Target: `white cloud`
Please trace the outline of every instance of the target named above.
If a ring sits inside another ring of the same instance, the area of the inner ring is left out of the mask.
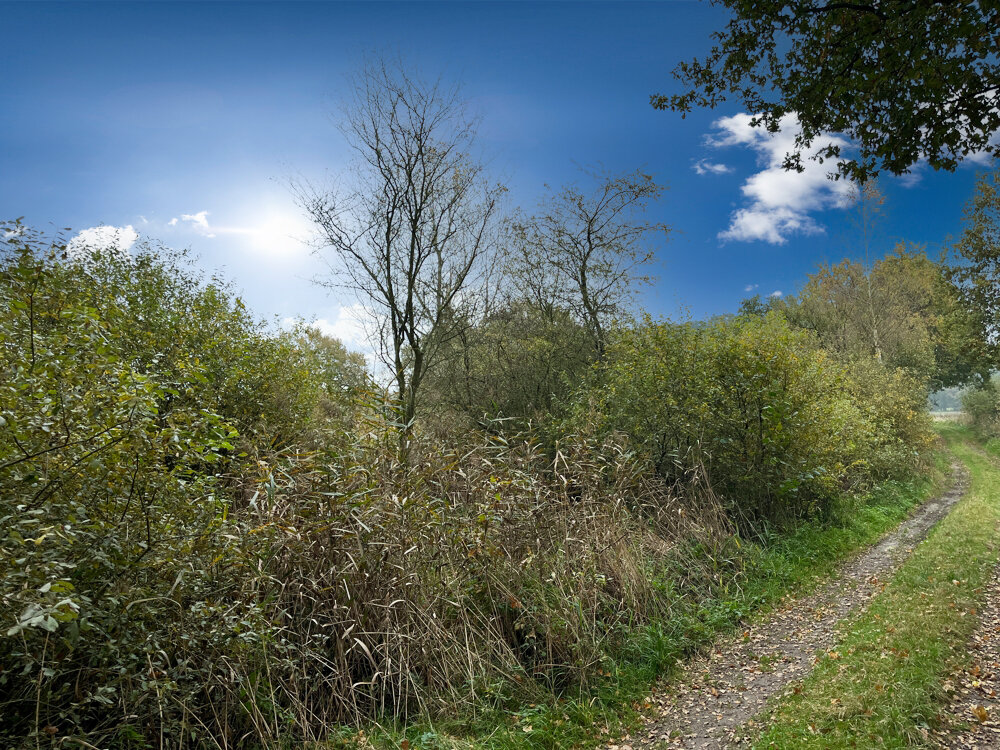
[[[775,290],[768,295],[768,297],[773,298],[779,298],[783,296],[783,292],[780,290]]]
[[[775,244],[783,244],[789,234],[797,233],[808,234],[815,234],[823,231],[808,215],[785,208],[766,208],[759,205],[754,205],[748,208],[736,210],[732,215],[729,228],[717,235],[724,240],[740,240],[745,241],[760,240]]]
[[[719,175],[728,173],[732,171],[731,167],[722,163],[715,163],[711,162],[706,159],[702,159],[694,163],[693,168],[698,175],[713,174]]]
[[[759,287],[759,284],[749,284],[744,287],[744,292],[749,292],[753,291]]]
[[[926,170],[926,162],[921,161],[916,163],[911,167],[909,172],[902,174],[897,177],[898,183],[905,188],[911,188],[920,183]]]
[[[178,221],[179,220],[175,217],[168,222],[168,226],[172,227],[177,225]]]
[[[204,210],[193,214],[182,214],[180,218],[184,221],[190,222],[206,233],[210,231],[209,224],[207,218],[209,212]]]
[[[323,318],[317,319],[313,325],[324,334],[338,339],[350,348],[369,348],[369,331],[373,322],[370,314],[359,302],[349,306],[341,306],[333,319]]]
[[[716,131],[706,138],[706,144],[716,148],[738,146],[749,147],[756,151],[762,169],[748,178],[741,189],[747,204],[733,212],[729,227],[718,235],[721,239],[746,241],[759,240],[775,244],[783,244],[789,235],[819,233],[824,230],[810,217],[812,212],[848,205],[851,186],[846,180],[830,180],[831,163],[822,164],[807,158],[803,159],[804,172],[787,171],[783,166],[785,155],[795,150],[795,136],[799,129],[794,115],[787,115],[778,133],[769,133],[766,129],[750,127],[751,116],[746,113],[718,119],[714,124]],[[845,149],[850,145],[847,141],[834,135],[820,139],[819,148],[829,143]]]
[[[981,151],[973,154],[969,154],[966,158],[969,162],[978,166],[982,166],[993,167],[995,158],[994,154]],[[1000,147],[1000,138],[996,134],[991,140],[992,144],[997,147]]]
[[[70,240],[67,246],[67,251],[70,256],[78,258],[85,257],[91,250],[114,250],[125,256],[139,236],[131,224],[123,227],[107,226],[100,226],[82,230]]]

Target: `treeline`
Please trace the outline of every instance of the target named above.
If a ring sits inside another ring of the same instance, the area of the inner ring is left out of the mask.
[[[262,324],[220,280],[201,276],[182,254],[147,243],[128,251],[74,246],[16,223],[4,226],[0,278],[0,739],[3,746],[250,747],[327,740],[340,725],[506,711],[593,688],[624,659],[670,664],[678,635],[706,631],[696,612],[739,574],[749,554],[800,523],[831,523],[873,485],[920,471],[933,441],[925,408],[928,388],[980,379],[992,368],[990,282],[997,243],[952,268],[902,246],[871,266],[847,262],[818,270],[795,298],[748,301],[738,315],[687,323],[627,318],[630,298],[663,228],[643,221],[642,210],[662,189],[642,173],[595,177],[594,187],[556,190],[534,215],[495,224],[498,196],[461,148],[421,128],[456,101],[433,89],[384,86],[384,67],[360,90],[367,115],[356,120],[363,187],[349,197],[302,193],[327,242],[376,313],[390,387],[378,387],[358,356],[306,326],[279,333]],[[983,210],[972,208],[967,239],[981,236]]]

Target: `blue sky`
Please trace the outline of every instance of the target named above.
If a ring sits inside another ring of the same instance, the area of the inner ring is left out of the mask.
[[[260,315],[318,317],[359,348],[347,298],[335,298],[308,281],[324,268],[300,241],[310,230],[291,198],[290,179],[334,180],[350,159],[334,121],[346,77],[368,52],[398,53],[425,74],[463,82],[465,94],[482,117],[481,144],[497,177],[509,184],[511,204],[532,208],[546,183],[557,186],[578,177],[578,165],[597,165],[616,172],[642,167],[669,188],[652,217],[675,228],[654,269],[658,282],[642,294],[642,305],[653,314],[703,316],[734,310],[748,293],[793,292],[817,263],[856,254],[839,187],[825,180],[821,166],[804,175],[788,175],[773,167],[785,144],[749,131],[737,103],[684,118],[649,107],[649,94],[675,90],[670,72],[678,61],[707,50],[710,32],[725,21],[725,11],[702,2],[409,3],[0,3],[0,71],[0,215],[43,227],[127,227],[173,246],[193,248],[206,269],[224,271]],[[883,235],[924,243],[934,250],[959,230],[962,207],[974,188],[975,163],[950,174],[921,169],[911,178],[884,180],[889,212]]]

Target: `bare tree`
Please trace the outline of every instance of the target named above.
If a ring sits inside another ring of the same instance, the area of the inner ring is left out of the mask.
[[[664,189],[649,175],[637,171],[618,175],[595,172],[586,173],[598,184],[588,193],[570,184],[544,201],[537,214],[518,223],[515,228],[517,240],[511,270],[523,289],[542,310],[556,307],[569,308],[589,332],[599,357],[607,344],[607,323],[625,311],[638,284],[650,281],[639,269],[653,260],[655,252],[649,241],[655,235],[665,235],[670,231],[666,225],[642,220],[650,203],[659,199]]]
[[[380,61],[366,66],[353,81],[353,97],[347,104],[341,129],[356,155],[353,186],[347,190],[299,189],[299,200],[320,231],[320,254],[330,261],[331,275],[325,283],[352,289],[372,309],[378,321],[382,358],[394,378],[404,428],[401,440],[404,447],[416,412],[421,384],[438,351],[475,317],[482,302],[496,244],[502,186],[488,182],[482,164],[473,157],[477,122],[469,116],[458,87],[423,81],[406,72],[401,62]]]
[[[871,259],[871,247],[878,224],[885,220],[886,209],[884,193],[880,190],[876,179],[872,178],[863,183],[853,182],[848,198],[855,211],[849,216],[849,220],[858,233],[865,255],[863,271],[865,282],[863,287],[865,308],[868,312],[868,322],[875,357],[881,363],[883,359],[883,337],[880,310],[880,298],[874,286],[875,274]]]

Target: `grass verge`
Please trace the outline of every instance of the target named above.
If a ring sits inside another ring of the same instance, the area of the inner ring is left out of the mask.
[[[399,747],[427,750],[478,748],[485,750],[517,750],[521,748],[592,747],[637,725],[652,684],[677,666],[680,660],[722,633],[765,614],[787,596],[804,594],[825,579],[844,559],[873,542],[900,523],[914,506],[942,488],[947,462],[942,453],[927,476],[904,482],[888,482],[869,494],[845,502],[833,518],[824,523],[806,523],[785,534],[775,533],[762,544],[741,544],[725,550],[705,550],[719,572],[701,591],[682,590],[666,575],[661,582],[663,595],[676,599],[671,620],[633,629],[624,636],[624,648],[609,659],[603,681],[563,696],[526,688],[505,694],[496,703],[471,716],[431,722],[426,719],[400,726],[374,725],[361,732],[349,728],[331,744],[336,746]]]
[[[884,590],[859,617],[849,622],[838,645],[818,658],[817,666],[802,685],[776,705],[767,730],[756,741],[755,748],[899,748],[926,745],[928,732],[946,698],[941,687],[951,668],[968,658],[964,648],[976,625],[975,610],[998,558],[997,531],[1000,520],[1000,470],[990,459],[972,446],[968,429],[948,424],[938,426],[955,455],[968,466],[972,482],[966,495],[917,548]]]

